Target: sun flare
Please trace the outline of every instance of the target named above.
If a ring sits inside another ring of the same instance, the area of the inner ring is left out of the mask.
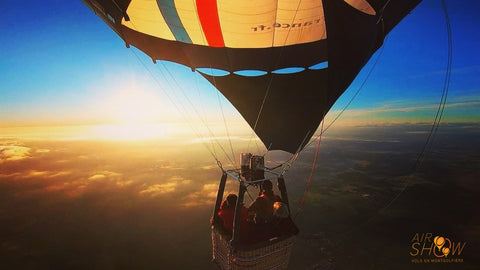
[[[123,141],[146,140],[153,139],[164,138],[170,129],[170,125],[162,123],[151,124],[133,123],[124,123],[126,124],[104,125],[98,125],[93,127],[93,132],[92,137],[105,140]]]
[[[134,80],[130,84],[113,92],[107,97],[101,110],[111,124],[102,125],[98,125],[93,128],[91,136],[106,140],[138,140],[153,139],[166,136],[170,125],[158,123],[159,117],[165,114],[162,101],[156,92],[147,90]]]
[[[104,108],[106,114],[115,124],[125,124],[129,125],[150,122],[154,120],[163,112],[161,111],[162,103],[159,98],[155,93],[149,92],[137,87],[133,86],[128,89],[123,89],[116,92],[109,98],[108,98]]]

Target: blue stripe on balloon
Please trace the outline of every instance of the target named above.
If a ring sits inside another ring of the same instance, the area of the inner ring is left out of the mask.
[[[192,43],[192,42],[181,21],[175,6],[174,0],[157,0],[157,4],[161,13],[169,28],[173,34],[176,40],[187,43]]]

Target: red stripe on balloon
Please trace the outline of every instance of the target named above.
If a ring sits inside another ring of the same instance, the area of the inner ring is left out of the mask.
[[[218,14],[217,4],[217,0],[197,0],[196,5],[199,18],[203,31],[207,40],[208,45],[212,47],[225,47]]]

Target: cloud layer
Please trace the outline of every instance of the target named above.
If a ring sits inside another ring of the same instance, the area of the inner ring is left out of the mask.
[[[0,265],[12,269],[47,269],[51,268],[74,269],[155,269],[216,269],[210,262],[211,251],[209,222],[221,173],[208,151],[200,144],[167,145],[154,142],[52,141],[5,139],[0,141]],[[306,202],[296,221],[302,231],[292,257],[292,265],[302,269],[310,268],[329,256],[340,258],[349,253],[359,265],[368,267],[368,260],[381,256],[388,258],[403,258],[382,248],[386,241],[397,250],[406,248],[401,244],[408,240],[410,230],[429,229],[445,232],[461,223],[461,232],[468,241],[474,241],[474,232],[480,218],[476,201],[480,194],[478,169],[480,162],[476,150],[480,144],[480,129],[477,124],[442,126],[436,137],[435,151],[430,153],[420,169],[412,173],[411,169],[421,151],[430,125],[370,126],[351,128],[332,128],[322,140],[313,180],[306,196]],[[314,158],[315,150],[313,144],[304,151],[285,175],[293,214],[297,211]],[[360,229],[358,236],[346,245],[342,244],[340,235]],[[286,159],[285,155],[272,152],[267,155],[268,164],[275,164]],[[228,180],[225,194],[238,191],[238,183]],[[250,188],[246,198],[246,204],[256,197],[258,189]],[[368,253],[350,254],[352,248],[364,250]],[[442,222],[430,222],[441,217]],[[420,197],[423,205],[417,205]],[[396,224],[408,224],[400,228]]]

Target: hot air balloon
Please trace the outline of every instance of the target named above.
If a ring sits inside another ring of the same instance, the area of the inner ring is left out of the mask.
[[[204,68],[223,70],[227,75],[218,77],[213,74],[199,73],[225,96],[244,118],[268,150],[281,150],[294,154],[300,152],[310,140],[328,111],[383,42],[388,33],[419,4],[419,0],[244,0],[82,0],[123,39],[128,47],[134,46],[150,56],[153,61],[164,60],[175,62],[197,70]],[[277,179],[282,201],[288,206],[288,197],[283,175],[265,167],[262,156],[243,153],[241,169],[223,170],[212,220],[213,257],[221,269],[284,269],[288,267],[289,256],[294,240],[294,232],[276,237],[250,247],[240,246],[238,230],[241,208],[246,187],[250,185],[260,186],[265,179]],[[240,185],[233,228],[233,237],[222,234],[218,228],[218,212],[223,195],[227,178],[235,179]],[[244,76],[249,71],[256,71],[258,76]]]

